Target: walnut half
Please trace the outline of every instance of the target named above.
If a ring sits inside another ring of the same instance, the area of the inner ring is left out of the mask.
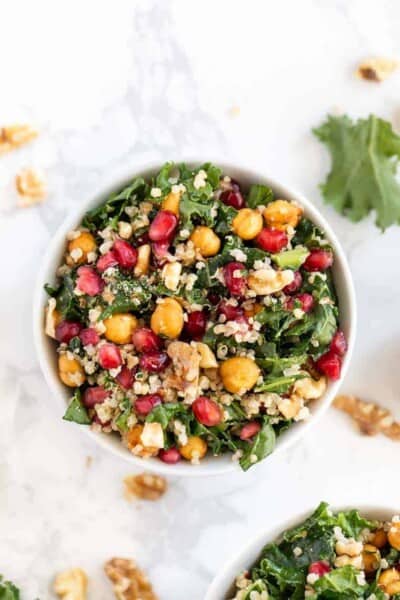
[[[366,435],[372,436],[381,433],[393,440],[400,441],[400,423],[396,422],[389,410],[385,409],[374,403],[365,401],[354,396],[343,396],[336,397],[333,404],[338,409],[350,415],[357,424],[361,432]]]
[[[73,568],[62,572],[57,575],[54,582],[54,592],[63,600],[86,600],[86,596],[88,579],[84,571],[79,568]]]
[[[105,573],[113,584],[114,593],[117,600],[159,600],[153,591],[152,586],[144,573],[137,566],[133,560],[121,558],[111,558],[104,566]]]
[[[147,473],[142,473],[142,474],[129,476],[124,479],[125,493],[125,499],[130,500],[134,497],[146,500],[151,500],[153,501],[158,499],[167,491],[167,483],[164,477]]]
[[[361,63],[356,72],[357,77],[368,81],[381,82],[388,78],[399,66],[399,62],[395,60],[383,58],[371,58]]]

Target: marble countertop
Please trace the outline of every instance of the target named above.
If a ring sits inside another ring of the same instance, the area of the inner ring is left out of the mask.
[[[381,402],[397,413],[400,381],[399,257],[399,229],[392,227],[382,235],[370,220],[354,226],[322,204],[318,188],[329,164],[326,153],[310,132],[330,110],[343,110],[356,117],[373,112],[399,125],[400,74],[379,86],[355,80],[352,73],[358,60],[373,55],[400,56],[400,4],[392,0],[302,0],[261,0],[252,2],[163,0],[100,2],[5,1],[0,9],[1,124],[22,120],[39,126],[41,133],[36,142],[0,159],[0,255],[2,278],[0,301],[0,571],[19,584],[27,600],[52,598],[50,583],[57,570],[76,565],[85,569],[91,578],[89,600],[108,600],[112,596],[101,566],[112,555],[134,557],[148,572],[162,600],[201,600],[213,575],[230,555],[265,525],[311,508],[323,498],[337,505],[362,503],[397,505],[400,492],[397,445],[383,438],[361,438],[346,418],[331,409],[305,440],[252,472],[205,480],[171,480],[169,492],[157,503],[128,503],[123,497],[121,479],[135,470],[105,453],[70,424],[56,421],[51,408],[52,398],[40,372],[32,341],[31,303],[34,280],[43,251],[63,217],[115,172],[149,159],[162,161],[192,155],[242,161],[302,191],[325,213],[345,247],[355,280],[359,314],[359,330],[354,358],[342,390]],[[29,209],[17,208],[12,179],[20,166],[43,167],[49,179],[49,197],[43,205]]]

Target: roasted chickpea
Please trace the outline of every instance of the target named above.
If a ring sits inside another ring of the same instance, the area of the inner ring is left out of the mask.
[[[400,550],[400,521],[396,522],[392,522],[389,530],[387,535],[390,546],[397,550]]]
[[[104,325],[106,329],[104,335],[108,340],[118,344],[126,344],[131,342],[132,333],[137,327],[138,323],[136,318],[134,315],[127,313],[116,313],[103,321]]]
[[[196,249],[198,249],[203,257],[210,257],[216,255],[219,251],[221,245],[221,241],[211,228],[204,226],[197,226],[191,234],[189,239],[192,241]]]
[[[150,325],[153,332],[159,335],[174,339],[175,338],[179,337],[184,325],[182,306],[173,298],[164,298],[156,307],[151,317]]]
[[[161,209],[163,210],[167,210],[173,213],[178,217],[179,217],[180,194],[178,193],[170,192],[163,200],[161,205]]]
[[[383,570],[378,579],[378,585],[384,592],[390,596],[400,593],[400,572],[395,568]]]
[[[66,385],[70,387],[77,387],[81,386],[84,382],[86,378],[84,370],[82,366],[77,359],[73,358],[69,358],[67,354],[60,354],[58,360],[59,376],[62,382]]]
[[[128,449],[132,451],[135,455],[140,456],[146,458],[157,455],[159,449],[154,447],[144,446],[142,442],[141,437],[144,427],[142,424],[136,424],[127,432],[123,436],[123,440]]]
[[[285,200],[277,200],[267,205],[263,213],[264,218],[268,226],[280,230],[286,230],[289,226],[294,227],[297,225],[302,213],[302,209],[294,204]]]
[[[380,549],[384,547],[387,543],[387,535],[384,529],[377,529],[373,534],[371,538],[370,543],[374,545],[376,548]]]
[[[263,227],[263,218],[259,211],[248,208],[242,208],[238,213],[233,220],[232,223],[233,230],[241,239],[248,240],[254,239],[261,231]]]
[[[149,268],[150,262],[151,248],[150,244],[146,244],[139,246],[138,251],[137,263],[134,268],[134,275],[137,277],[147,274]]]
[[[82,263],[87,262],[88,254],[96,250],[96,242],[94,237],[91,233],[86,231],[82,231],[79,236],[69,242],[68,247],[68,251],[70,255],[75,250],[80,250],[83,254],[77,258],[73,258],[73,262],[78,263]]]
[[[369,544],[365,544],[362,554],[363,563],[363,567],[366,573],[372,573],[378,570],[380,565],[381,557],[380,553],[376,546]]]
[[[247,357],[234,357],[226,360],[220,365],[220,374],[224,388],[232,393],[242,394],[253,388],[260,374],[260,370],[255,361]]]
[[[179,451],[182,457],[188,460],[193,460],[200,459],[204,457],[207,451],[207,444],[203,439],[198,436],[191,436],[185,445],[179,447]]]

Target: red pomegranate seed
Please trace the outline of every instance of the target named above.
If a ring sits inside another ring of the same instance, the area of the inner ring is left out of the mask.
[[[157,264],[161,266],[165,263],[165,258],[168,253],[170,244],[169,242],[155,242],[151,244],[152,248],[153,255]]]
[[[340,378],[341,370],[341,358],[337,354],[330,350],[322,355],[316,362],[316,366],[319,371],[326,375],[329,379],[333,380],[337,380]]]
[[[99,275],[92,267],[87,266],[83,266],[78,269],[77,288],[84,293],[90,296],[95,296],[100,293],[103,289],[104,285],[103,281]]]
[[[143,416],[147,416],[153,409],[157,405],[161,404],[162,400],[161,396],[157,394],[147,394],[149,395],[138,396],[136,400],[134,405],[135,411],[138,415]]]
[[[246,286],[246,280],[243,274],[246,268],[244,264],[239,262],[230,262],[223,267],[223,274],[226,285],[231,294],[235,296],[240,296],[244,295],[245,290]]]
[[[188,314],[188,319],[184,327],[184,332],[188,338],[198,341],[204,336],[206,330],[207,318],[205,312],[201,311],[195,311]]]
[[[136,242],[138,246],[142,245],[147,244],[151,241],[150,240],[148,232],[144,232],[143,234],[137,237]]]
[[[318,249],[313,249],[305,261],[303,265],[304,269],[309,272],[318,271],[323,271],[327,269],[332,266],[333,262],[333,257],[332,252],[326,250]]]
[[[256,238],[256,242],[259,247],[267,252],[274,253],[278,252],[288,245],[288,238],[287,234],[283,231],[278,230],[269,228],[263,228],[262,230]]]
[[[283,288],[283,292],[286,294],[292,294],[296,292],[301,286],[303,281],[301,273],[299,271],[295,271],[294,274],[294,280],[289,284]]]
[[[225,204],[233,207],[237,209],[240,209],[244,207],[245,203],[244,199],[241,193],[238,189],[234,190],[227,190],[222,192],[219,198]]]
[[[113,250],[117,258],[119,265],[124,268],[133,268],[136,264],[138,256],[137,250],[130,244],[124,240],[117,239],[114,243]]]
[[[140,359],[139,364],[141,368],[149,372],[160,372],[164,370],[168,365],[170,361],[168,355],[164,352],[155,351],[151,351],[143,354]]]
[[[209,292],[207,296],[208,299],[212,305],[217,305],[221,299],[219,295],[214,292]]]
[[[159,459],[168,464],[174,464],[178,462],[181,458],[181,456],[177,448],[173,447],[170,448],[165,450],[161,449],[158,455]]]
[[[116,368],[122,364],[122,359],[121,354],[119,348],[115,345],[111,343],[107,343],[100,347],[99,352],[99,362],[101,367],[105,369],[112,369]]]
[[[218,424],[222,421],[222,411],[219,405],[215,401],[208,398],[204,396],[200,396],[193,402],[192,407],[193,412],[197,420],[202,424],[206,426],[214,426]]]
[[[244,310],[239,306],[234,306],[226,301],[227,300],[222,300],[218,307],[218,314],[221,314],[225,316],[227,321],[240,321],[244,314]]]
[[[317,574],[320,578],[331,571],[331,567],[329,565],[326,561],[319,561],[311,563],[308,569],[308,573],[313,574]]]
[[[342,330],[337,330],[332,339],[330,346],[330,350],[339,355],[339,356],[343,356],[346,353],[347,349],[347,342],[344,334]]]
[[[312,295],[307,293],[302,293],[304,294],[299,294],[289,299],[286,303],[286,308],[289,310],[293,310],[295,307],[295,301],[301,302],[301,308],[306,314],[312,310],[314,303],[314,299]]]
[[[83,394],[82,400],[85,407],[89,408],[93,408],[97,404],[103,403],[105,399],[109,396],[109,392],[105,388],[101,386],[88,387]]]
[[[116,254],[113,250],[110,250],[99,258],[96,264],[97,270],[102,273],[103,272],[109,268],[112,267],[116,266],[118,264],[118,260]]]
[[[142,327],[135,330],[132,335],[132,342],[138,352],[144,352],[146,353],[159,350],[162,348],[163,343],[161,338],[157,335],[149,328]]]
[[[72,338],[78,336],[82,330],[82,326],[79,322],[75,322],[66,320],[60,322],[57,326],[55,330],[55,336],[57,340],[61,343],[69,343]]]
[[[247,440],[253,437],[260,431],[261,427],[260,423],[256,421],[250,421],[243,426],[240,432],[239,436],[241,440]]]
[[[135,378],[135,370],[133,369],[128,369],[128,367],[124,366],[123,366],[119,374],[115,378],[118,383],[122,387],[126,390],[131,389],[133,385]]]
[[[80,332],[79,336],[83,346],[91,345],[95,345],[100,341],[100,337],[96,330],[93,328],[85,328]]]
[[[178,222],[178,220],[176,216],[173,212],[166,210],[165,211],[161,210],[157,214],[151,224],[149,230],[149,237],[151,241],[156,242],[166,242],[171,240],[172,238]]]

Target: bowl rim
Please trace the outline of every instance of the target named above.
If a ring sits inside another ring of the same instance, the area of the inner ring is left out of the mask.
[[[229,586],[225,589],[221,590],[221,586],[225,586],[228,579],[231,580],[231,585],[233,585],[235,578],[243,569],[250,568],[260,554],[265,544],[275,542],[286,530],[296,526],[309,517],[316,507],[303,511],[295,517],[287,517],[281,520],[276,524],[264,528],[262,532],[253,535],[240,552],[228,558],[224,563],[219,571],[212,580],[207,590],[204,600],[224,600],[229,590]],[[366,503],[360,502],[353,505],[329,504],[329,508],[335,513],[354,509],[358,510],[361,515],[369,519],[387,520],[399,513],[400,507],[395,508],[391,505],[373,505]],[[247,556],[250,562],[245,567],[243,563]],[[226,595],[221,596],[221,591]]]
[[[284,197],[296,200],[305,210],[310,219],[322,228],[334,249],[335,261],[339,266],[343,280],[343,294],[349,317],[348,348],[343,361],[340,380],[331,383],[330,388],[319,401],[318,408],[307,421],[299,422],[288,430],[289,436],[279,438],[274,452],[268,457],[269,461],[280,452],[292,446],[314,426],[327,410],[338,390],[347,372],[354,348],[357,319],[357,312],[354,285],[346,256],[338,239],[327,220],[313,203],[295,189],[264,174],[261,169],[241,162],[213,158],[206,161],[191,157],[184,157],[173,161],[177,164],[184,162],[190,166],[197,166],[209,161],[217,165],[226,173],[239,172],[247,179],[267,185]],[[61,382],[46,357],[46,346],[50,342],[43,330],[43,314],[46,296],[42,286],[54,276],[54,268],[50,275],[50,266],[65,243],[66,233],[78,225],[85,212],[91,207],[99,205],[111,192],[120,189],[135,177],[140,176],[148,177],[159,170],[164,163],[161,160],[141,163],[137,162],[118,171],[114,170],[108,178],[104,178],[79,206],[69,211],[51,238],[43,257],[36,278],[33,297],[33,331],[34,343],[40,367],[48,386],[58,405],[65,413],[65,387]],[[116,446],[105,434],[94,432],[89,428],[80,428],[99,445],[133,465],[166,475],[192,477],[228,474],[239,470],[238,465],[225,455],[217,458],[211,457],[195,466],[182,460],[175,465],[168,465],[159,460],[153,458],[145,460],[132,454],[120,443]],[[339,297],[340,302],[344,302],[344,298]],[[253,468],[259,468],[262,462]]]

